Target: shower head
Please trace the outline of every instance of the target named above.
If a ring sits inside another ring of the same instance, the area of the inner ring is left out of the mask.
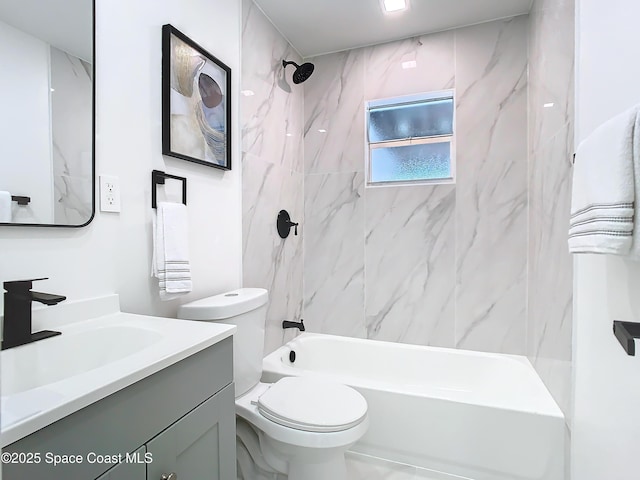
[[[310,77],[314,70],[314,65],[311,63],[304,63],[301,65],[297,65],[295,62],[282,60],[283,68],[290,64],[295,65],[296,69],[293,75],[293,81],[295,84],[299,84],[305,81]]]

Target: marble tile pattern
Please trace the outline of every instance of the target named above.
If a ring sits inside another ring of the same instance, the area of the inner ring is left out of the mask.
[[[320,76],[305,91],[305,263],[304,316],[317,332],[346,334],[393,341],[525,354],[526,332],[526,270],[527,133],[526,129],[527,17],[521,17],[314,58]],[[457,185],[355,188],[350,178],[364,170],[364,133],[355,133],[354,121],[364,126],[364,100],[453,88],[457,91]],[[317,142],[318,118],[329,119],[326,143]],[[365,75],[361,80],[350,72],[361,61]],[[341,212],[344,219],[333,221],[334,212]],[[406,62],[415,62],[415,68],[402,68]],[[337,307],[344,304],[348,312]]]
[[[369,100],[399,96],[453,88],[455,84],[455,29],[444,32],[410,38],[403,40],[369,47],[364,50],[366,70],[365,79],[365,98]],[[409,62],[415,62],[415,66],[411,66]]]
[[[51,46],[50,51],[51,77],[51,98],[53,183],[54,187],[53,220],[55,224],[80,225],[88,221],[92,212],[92,97],[92,66],[87,62]]]
[[[281,62],[286,59],[300,64],[302,59],[251,0],[244,0],[243,2],[241,112],[242,124],[242,151],[249,153],[262,160],[276,164],[286,169],[302,173],[304,168],[303,163],[302,125],[303,119],[303,86],[293,84],[291,77],[295,67],[289,66],[284,70]]]
[[[365,190],[366,212],[365,238],[366,306],[366,316],[367,338],[423,345],[451,346],[454,342],[455,326],[455,223],[455,187],[451,185],[423,185],[411,187],[394,187],[369,189]]]
[[[569,220],[571,189],[571,164],[574,123],[574,0],[535,0],[529,19],[529,75],[530,79],[529,116],[529,143],[530,147],[529,188],[528,340],[527,355],[564,413],[569,426],[571,422],[572,336],[572,319],[573,261],[567,250],[567,227]]]
[[[535,152],[569,123],[573,121],[574,113],[574,70],[575,0],[535,0],[529,18],[529,95],[530,99],[529,112],[530,125],[529,138],[530,151]]]
[[[528,354],[536,370],[563,411],[568,422],[570,416],[571,394],[572,321],[573,261],[566,244],[571,198],[571,148],[573,144],[572,125],[568,125],[531,157],[530,214],[528,317],[530,328],[530,343]]]
[[[524,354],[526,349],[527,175],[527,17],[517,17],[512,19],[478,25],[458,30],[456,35],[457,151],[456,214],[456,346],[460,348],[518,354]]]
[[[554,10],[552,0],[537,1],[530,19],[521,17],[314,58],[315,74],[300,88],[279,68],[282,57],[302,61],[251,1],[245,0],[243,19],[243,89],[254,93],[243,98],[244,285],[264,286],[272,291],[266,341],[269,352],[288,339],[278,326],[281,319],[303,316],[310,331],[414,343],[528,354],[560,403],[566,404],[567,346],[570,335],[570,290],[548,291],[554,272],[542,271],[545,259],[561,258],[559,244],[561,216],[551,216],[551,198],[566,199],[566,173],[562,168],[548,180],[543,172],[562,156],[563,141],[573,133],[562,123],[571,116],[571,80],[557,78],[553,71],[572,76],[574,69],[551,55],[553,42],[565,42],[569,35],[559,32],[559,17],[574,7],[563,0],[557,2],[562,8]],[[364,187],[364,100],[449,88],[456,89],[457,185],[374,189]],[[298,240],[279,242],[269,218],[284,207],[303,222]],[[545,78],[531,78],[531,101],[538,103],[550,91],[557,109],[532,112],[527,133],[527,26],[530,30],[531,72]],[[527,173],[531,192],[531,213],[527,219]],[[527,135],[534,154],[527,172]],[[566,271],[557,274],[557,281],[567,286]],[[527,279],[531,285],[528,300],[533,307],[527,315]],[[538,301],[554,294],[553,306]],[[557,50],[558,56],[573,51],[565,45]],[[416,61],[414,69],[402,69],[402,63]],[[527,221],[531,222],[531,235],[527,239]],[[550,134],[548,145],[537,146]],[[527,254],[532,266],[527,275]]]
[[[302,315],[302,297],[303,253],[302,228],[297,237],[292,230],[288,239],[281,239],[276,230],[275,222],[280,209],[287,209],[293,220],[303,222],[303,175],[244,154],[243,159],[243,282],[244,286],[265,288],[269,290],[269,299],[265,337],[265,354],[274,350],[290,339],[293,331],[283,331],[281,324],[284,319],[298,320]]]
[[[251,0],[243,0],[241,89],[247,94],[241,95],[243,227],[243,285],[247,287],[260,287],[268,289],[270,298],[267,315],[265,354],[269,353],[291,338],[296,333],[281,330],[282,320],[299,320],[302,311],[304,206],[303,195],[304,182],[303,171],[303,88],[291,82],[292,66],[285,72],[282,67],[283,58],[300,63],[300,58]],[[299,235],[281,239],[276,230],[277,214],[282,209],[287,209],[293,221],[300,222]]]
[[[353,172],[360,172],[364,170],[364,115],[363,108],[364,56],[362,48],[311,59],[315,66],[314,74],[304,83],[305,97],[305,119],[304,136],[305,174]]]
[[[305,175],[304,280],[304,315],[308,331],[362,338],[366,338],[364,318],[364,175],[360,171],[352,173]]]

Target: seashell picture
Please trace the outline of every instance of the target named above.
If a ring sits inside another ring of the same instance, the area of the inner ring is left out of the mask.
[[[162,36],[163,53],[162,58],[162,134],[163,154],[213,167],[227,170],[231,170],[231,144],[230,140],[231,112],[230,98],[231,88],[231,69],[171,25],[163,25]]]

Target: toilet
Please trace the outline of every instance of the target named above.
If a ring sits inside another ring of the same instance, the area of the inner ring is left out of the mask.
[[[308,377],[287,377],[271,384],[260,382],[264,349],[264,337],[268,296],[267,290],[258,288],[244,288],[199,300],[180,306],[177,316],[182,319],[219,322],[234,325],[238,328],[233,337],[233,352],[236,411],[238,422],[238,438],[247,437],[247,431],[257,433],[258,442],[245,441],[248,450],[254,442],[260,450],[256,455],[271,471],[288,476],[288,480],[346,480],[347,475],[344,455],[348,448],[361,438],[368,428],[367,403],[361,394],[346,385]]]

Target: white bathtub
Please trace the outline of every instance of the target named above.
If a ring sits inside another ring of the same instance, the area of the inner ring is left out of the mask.
[[[564,417],[526,357],[410,345],[316,334],[304,333],[266,357],[263,363],[263,381],[272,382],[285,376],[314,375],[332,379],[352,386],[362,393],[368,401],[370,424],[368,433],[351,449],[356,452],[474,480],[562,480],[564,476]],[[297,355],[294,363],[289,360],[292,349]]]

